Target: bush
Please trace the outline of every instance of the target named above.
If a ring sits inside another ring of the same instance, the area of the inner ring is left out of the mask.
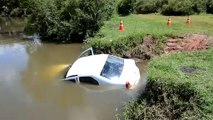
[[[1,0],[0,3],[0,12],[1,10],[0,14],[4,16],[8,16],[17,17],[25,16],[31,14],[33,10],[36,6],[35,5],[35,1],[33,0]]]
[[[118,3],[117,10],[118,14],[126,16],[124,15],[128,15],[134,12],[136,0],[122,0]]]
[[[0,3],[0,14],[6,16],[6,15],[10,15],[11,11],[14,9],[18,8],[20,5],[19,1],[17,0],[1,0]]]
[[[145,0],[141,0],[143,1],[139,1],[136,6],[136,11],[138,14],[142,14],[155,13],[161,11],[162,6],[167,3],[168,3],[168,0],[151,0],[147,1]]]
[[[20,11],[22,16],[24,16],[32,14],[32,13],[37,7],[38,6],[40,5],[36,4],[36,1],[38,0],[19,0],[20,2]]]
[[[199,0],[169,0],[168,3],[168,4],[163,5],[162,12],[163,15],[189,15],[197,13],[198,15],[200,12],[204,12],[206,8],[205,3],[205,1]]]
[[[208,1],[204,0],[192,0],[193,4],[193,8],[194,12],[198,14],[202,12],[206,12],[206,2]]]
[[[140,14],[143,14],[154,13],[158,11],[158,7],[156,5],[156,1],[155,0],[151,0],[146,2],[143,1],[139,2],[136,7],[136,12]]]
[[[60,0],[52,0],[46,1],[44,0],[37,4],[42,4],[37,9],[32,15],[25,29],[26,32],[30,33],[35,32],[39,33],[41,37],[48,39],[50,39],[56,42],[82,42],[84,38],[90,37],[95,35],[95,34],[100,28],[103,24],[105,20],[109,19],[111,17],[114,10],[114,0],[104,0],[100,1],[96,0],[66,0],[61,2]]]
[[[137,13],[142,14],[140,13],[144,14],[160,12],[165,15],[189,15],[197,13],[198,14],[206,11],[206,0],[152,0],[146,1],[148,0],[142,0],[137,3],[136,8],[135,8]]]
[[[209,13],[213,14],[213,0],[208,0],[206,4],[207,9],[207,13]]]
[[[162,14],[167,15],[189,15],[194,14],[193,5],[192,1],[188,0],[170,0],[167,5],[164,5],[162,9]]]

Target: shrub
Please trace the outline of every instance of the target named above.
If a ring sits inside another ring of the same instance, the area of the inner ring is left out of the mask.
[[[18,6],[19,8],[19,4],[20,4],[18,0],[1,0],[0,3],[0,11],[2,15],[10,15],[10,14],[12,10],[17,8]]]
[[[155,13],[161,11],[161,9],[163,5],[168,3],[168,0],[152,0],[146,1],[148,0],[141,0],[143,1],[139,1],[136,6],[136,12],[139,14],[143,13],[141,14]]]
[[[162,14],[165,15],[189,15],[197,13],[199,14],[200,12],[204,12],[206,9],[205,2],[207,1],[199,0],[169,0],[168,3],[168,4],[163,5],[162,10]]]
[[[118,3],[117,10],[118,14],[123,15],[128,15],[134,12],[136,0],[122,0]]]
[[[152,0],[146,1],[148,0],[142,0],[137,3],[136,8],[137,13],[147,14],[148,13],[153,13],[160,12],[165,15],[189,15],[191,14],[205,12],[206,10],[206,0]]]
[[[136,8],[136,12],[140,14],[143,14],[154,13],[158,11],[158,7],[156,5],[156,1],[155,0],[151,0],[146,2],[144,1],[142,1],[137,4]]]
[[[36,1],[38,0],[19,0],[20,2],[20,8],[21,12],[20,10],[22,16],[24,16],[32,14],[33,11],[37,8],[38,4],[36,4]]]
[[[167,5],[164,5],[162,9],[162,14],[167,15],[189,15],[194,14],[193,5],[192,1],[188,0],[170,0]]]
[[[206,4],[207,9],[207,13],[209,13],[213,14],[213,0],[208,0]]]
[[[206,12],[206,2],[208,1],[204,0],[192,0],[193,4],[193,8],[194,12],[200,14],[198,13],[205,12]]]
[[[35,3],[35,1],[33,0],[1,0],[0,3],[0,12],[1,10],[0,14],[4,15],[2,16],[7,16],[18,17],[25,16],[31,14],[34,8],[36,8]]]
[[[96,0],[66,0],[61,2],[58,0],[51,0],[47,1],[43,0],[40,4],[42,4],[32,15],[25,29],[26,32],[30,33],[35,32],[39,33],[41,37],[48,39],[52,39],[53,41],[60,42],[82,42],[84,38],[90,37],[95,35],[95,34],[100,28],[103,25],[104,21],[110,18],[114,10],[114,0],[104,0],[100,1]]]

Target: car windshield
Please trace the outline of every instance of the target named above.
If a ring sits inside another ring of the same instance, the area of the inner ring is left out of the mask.
[[[120,76],[122,72],[124,64],[124,59],[110,55],[109,55],[103,68],[101,72],[101,76],[105,77],[111,80],[115,80],[119,79]]]

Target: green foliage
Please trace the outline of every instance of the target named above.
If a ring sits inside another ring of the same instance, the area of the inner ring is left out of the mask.
[[[193,5],[193,2],[189,0],[170,0],[167,5],[164,5],[162,10],[162,14],[167,15],[189,15],[194,14],[193,7],[192,9]]]
[[[164,4],[168,2],[167,0],[152,0],[146,1],[148,0],[144,0],[140,1],[137,3],[136,10],[138,14],[143,14],[154,13],[159,12]]]
[[[0,14],[4,16],[8,16],[17,17],[25,16],[31,14],[35,7],[36,7],[35,5],[35,1],[33,0],[1,0],[0,3]]]
[[[194,12],[199,14],[200,13],[206,13],[206,8],[207,10],[206,6],[207,0],[192,0],[193,4],[193,8]]]
[[[207,13],[209,13],[213,14],[213,0],[207,0],[207,4],[206,5],[207,9]]]
[[[39,33],[41,37],[54,40],[54,41],[59,42],[82,42],[83,40],[84,39],[95,35],[95,34],[100,28],[103,24],[105,20],[107,20],[111,17],[114,10],[114,0],[104,0],[100,1],[96,0],[66,0],[62,1],[58,0],[48,0],[50,1],[41,0],[40,5],[32,15],[25,30],[29,33],[31,32],[35,32]]]
[[[13,9],[18,9],[16,8],[20,6],[20,4],[18,0],[1,0],[0,3],[0,11],[1,13],[0,14],[5,15],[10,15],[10,13],[11,13]]]
[[[208,50],[190,53],[184,53],[176,54],[168,56],[157,57],[149,62],[148,78],[147,85],[144,93],[140,96],[136,102],[127,104],[124,114],[123,114],[126,119],[132,119],[136,120],[143,119],[196,119],[213,119],[213,100],[212,96],[213,92],[213,73],[213,68],[210,66],[213,66],[213,50],[212,48]],[[181,69],[182,66],[187,66],[192,67],[197,69],[197,72],[189,74],[183,72]]]
[[[198,14],[202,12],[206,12],[206,8],[207,0],[138,0],[137,4],[136,5],[135,9],[138,14],[156,13],[162,13],[164,15],[185,15]]]
[[[168,4],[163,5],[162,12],[163,15],[191,15],[197,13],[204,12],[206,8],[205,3],[207,1],[199,0],[169,0],[168,3]]]
[[[38,6],[40,5],[36,4],[36,1],[38,0],[19,0],[20,4],[20,8],[22,16],[30,15],[37,7]]]
[[[94,50],[96,54],[104,53],[107,54],[112,54],[117,55],[123,57],[125,57],[125,53],[128,51],[129,51],[134,48],[139,44],[143,42],[143,39],[144,35],[142,34],[135,34],[133,35],[125,37],[122,37],[118,39],[113,41],[105,40],[101,40],[97,38],[95,39],[97,40],[92,39],[94,40],[88,40],[86,44],[89,46],[91,46]]]
[[[128,15],[134,12],[136,0],[121,0],[118,5],[117,8],[117,10],[118,14],[123,15]]]

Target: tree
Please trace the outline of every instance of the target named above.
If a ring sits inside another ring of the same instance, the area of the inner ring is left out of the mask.
[[[114,0],[86,0],[88,1],[82,0],[66,0],[59,2],[59,0],[51,0],[47,1],[41,0],[42,1],[40,6],[34,11],[25,29],[28,33],[30,32],[34,32],[39,33],[41,37],[48,39],[52,41],[59,42],[82,42],[85,38],[94,36],[95,34],[100,28],[103,24],[105,20],[109,19],[111,17],[114,10]]]

